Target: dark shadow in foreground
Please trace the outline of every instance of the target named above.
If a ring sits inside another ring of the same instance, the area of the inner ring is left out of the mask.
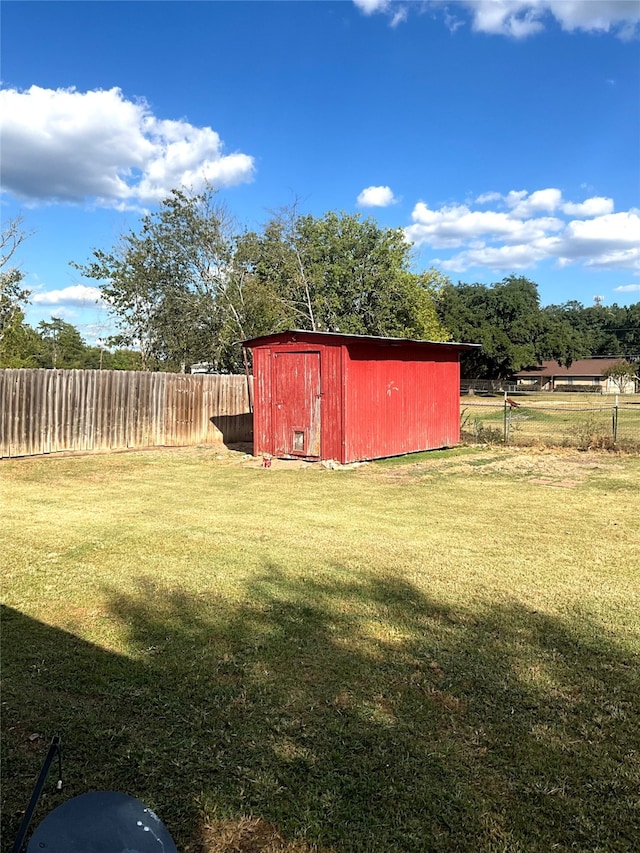
[[[128,632],[131,657],[118,656],[7,608],[3,618],[4,713],[3,766],[3,838],[12,838],[41,760],[44,740],[31,740],[32,733],[63,735],[67,785],[63,795],[48,793],[42,810],[53,808],[62,797],[102,788],[121,790],[140,798],[160,814],[182,851],[261,850],[260,845],[217,847],[202,827],[247,815],[259,818],[312,849],[352,851],[630,851],[638,847],[640,816],[637,793],[640,782],[640,680],[637,655],[615,644],[596,623],[548,617],[514,603],[457,610],[434,601],[403,580],[369,577],[353,580],[338,566],[339,581],[291,580],[279,566],[268,566],[237,602],[170,591],[142,578],[137,596],[110,595],[110,617]]]

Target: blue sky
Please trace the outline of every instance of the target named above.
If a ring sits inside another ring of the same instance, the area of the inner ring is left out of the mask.
[[[640,3],[615,0],[471,0],[444,2],[365,0],[334,2],[2,2],[2,219],[21,214],[30,237],[21,245],[18,259],[33,293],[27,318],[32,324],[55,314],[75,324],[89,341],[109,333],[109,317],[91,281],[83,280],[68,262],[89,260],[93,247],[108,249],[173,187],[185,183],[196,188],[207,177],[242,227],[259,228],[273,210],[301,199],[303,212],[319,215],[331,209],[375,217],[381,225],[403,228],[414,245],[416,270],[435,265],[455,281],[495,282],[514,271],[538,282],[542,305],[575,299],[589,306],[597,294],[609,305],[640,302]]]

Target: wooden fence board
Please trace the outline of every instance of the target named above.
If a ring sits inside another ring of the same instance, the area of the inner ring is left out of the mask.
[[[249,413],[249,384],[243,375],[188,375],[116,371],[15,369],[1,369],[0,374],[0,457],[30,456],[61,452],[85,452],[161,446],[183,446],[218,443],[222,441],[249,441],[251,434],[251,417]]]

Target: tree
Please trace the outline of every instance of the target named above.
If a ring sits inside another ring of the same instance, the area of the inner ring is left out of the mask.
[[[38,366],[43,368],[64,369],[82,369],[85,365],[85,357],[86,345],[77,329],[71,324],[57,317],[52,317],[50,322],[41,321],[38,326],[42,343],[38,357]]]
[[[295,206],[275,215],[260,233],[233,234],[229,216],[210,190],[197,194],[175,189],[157,212],[143,216],[139,230],[126,233],[110,253],[95,249],[89,264],[75,266],[86,276],[97,280],[119,324],[119,334],[110,340],[114,345],[140,348],[144,368],[184,369],[191,362],[209,362],[218,370],[239,370],[242,364],[241,340],[291,327],[362,334],[426,337],[438,341],[448,338],[435,313],[434,294],[443,283],[434,270],[417,276],[410,271],[410,247],[400,229],[381,229],[373,220],[331,212],[321,217],[301,216]]]
[[[275,305],[270,317],[270,332],[292,327],[320,331],[335,331],[344,333],[427,338],[443,341],[448,336],[435,314],[434,292],[441,283],[435,270],[417,276],[410,271],[410,248],[401,229],[381,228],[373,219],[331,211],[320,217],[300,215],[295,205],[277,213],[267,224],[261,234],[249,233],[239,241],[238,259],[250,280],[259,284]]]
[[[162,203],[160,210],[143,217],[139,231],[126,233],[112,251],[94,250],[92,261],[85,265],[73,264],[87,277],[97,280],[118,322],[120,332],[110,340],[119,346],[140,348],[143,369],[158,367],[184,370],[190,361],[210,361],[219,366],[221,360],[219,348],[220,332],[231,311],[226,295],[232,271],[233,243],[228,215],[222,206],[216,204],[213,191],[209,189],[198,194],[176,189]]]
[[[15,333],[25,319],[21,308],[29,302],[30,291],[22,286],[24,274],[18,267],[12,264],[14,256],[20,246],[29,235],[23,229],[23,221],[22,216],[16,216],[5,224],[0,235],[0,345],[4,338],[11,330]]]
[[[506,279],[488,288],[485,284],[468,284],[448,285],[442,289],[438,302],[440,320],[449,330],[455,340],[481,344],[481,349],[470,353],[462,362],[464,378],[503,378],[535,361],[536,355],[533,340],[539,306],[536,286],[525,280]]]
[[[568,319],[561,315],[555,316],[543,309],[540,314],[540,333],[537,344],[540,360],[549,359],[555,359],[560,365],[570,366],[572,362],[578,358],[589,357],[589,352],[584,335],[570,323]]]
[[[585,307],[580,302],[573,301],[558,305],[551,305],[544,309],[544,314],[569,324],[580,343],[581,352],[579,357],[612,356],[629,356],[640,352],[640,302],[630,306],[619,306],[615,303],[610,306],[600,305]]]
[[[563,318],[550,313],[545,315],[540,308],[537,285],[524,276],[510,276],[492,285],[460,283],[456,286],[450,284],[442,288],[438,297],[438,313],[441,321],[456,340],[481,344],[481,350],[462,355],[462,368],[465,378],[507,379],[519,370],[540,363],[543,359],[554,358],[567,365],[582,353],[582,342]]]
[[[42,344],[42,340],[36,331],[24,322],[24,313],[18,309],[13,312],[10,324],[5,328],[0,340],[0,368],[28,368],[39,367],[38,358]]]
[[[619,389],[619,393],[625,393],[628,385],[634,380],[638,380],[639,366],[624,360],[622,360],[611,365],[602,372],[603,378],[610,379],[613,384]]]
[[[615,326],[610,327],[615,333],[619,340],[622,351],[627,355],[640,355],[640,302],[621,308],[616,305],[612,306],[612,309],[616,309],[617,315],[613,318],[616,322]]]
[[[141,355],[139,351],[126,349],[116,349],[109,354],[109,359],[108,366],[102,369],[134,371],[142,371]]]

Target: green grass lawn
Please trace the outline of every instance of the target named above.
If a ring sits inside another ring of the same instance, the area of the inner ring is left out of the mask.
[[[50,779],[35,822],[67,797],[94,789],[116,789],[138,796],[163,818],[181,851],[552,851],[634,851],[640,838],[640,457],[464,448],[332,472],[320,468],[252,467],[239,456],[198,449],[73,458],[16,460],[2,463],[2,791],[3,849],[10,849],[51,736],[63,738],[66,789],[57,794]]]

